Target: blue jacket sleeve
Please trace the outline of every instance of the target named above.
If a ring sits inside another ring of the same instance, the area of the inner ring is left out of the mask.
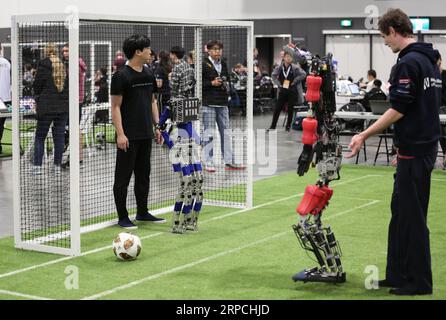
[[[401,114],[405,114],[410,106],[410,105],[414,103],[416,99],[418,87],[418,73],[415,67],[405,63],[401,63],[396,65],[392,79],[391,85],[389,93],[389,97],[392,108],[401,113]]]

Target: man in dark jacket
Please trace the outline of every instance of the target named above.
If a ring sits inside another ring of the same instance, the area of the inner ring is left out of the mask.
[[[283,61],[281,65],[275,68],[272,74],[272,80],[280,89],[277,103],[270,128],[270,130],[276,129],[277,122],[283,108],[287,103],[288,115],[286,126],[286,131],[290,131],[291,123],[293,119],[294,106],[301,105],[303,104],[302,82],[305,78],[306,74],[298,64],[293,64],[293,57],[289,52],[285,52]]]
[[[394,53],[400,53],[391,79],[390,96],[391,107],[381,118],[365,131],[353,137],[350,146],[352,152],[348,157],[355,156],[367,138],[382,131],[394,123],[398,159],[391,205],[392,216],[389,227],[386,278],[378,282],[381,287],[392,287],[389,293],[397,295],[419,295],[432,294],[432,276],[429,237],[429,230],[427,224],[427,214],[430,192],[430,178],[436,159],[440,132],[439,109],[441,101],[441,80],[438,66],[436,64],[439,55],[438,51],[433,49],[432,44],[416,42],[413,37],[412,24],[406,14],[399,9],[390,9],[379,21],[379,29],[386,45],[390,47]]]
[[[216,171],[213,159],[213,130],[215,126],[215,122],[217,122],[221,144],[221,152],[224,158],[225,166],[225,170],[242,170],[245,168],[235,164],[231,146],[231,140],[228,132],[230,129],[228,104],[229,94],[229,74],[227,64],[221,59],[222,55],[223,45],[220,41],[212,40],[207,45],[209,57],[204,59],[202,67],[203,122],[204,126],[203,147],[203,151],[205,158],[205,170],[212,173]]]

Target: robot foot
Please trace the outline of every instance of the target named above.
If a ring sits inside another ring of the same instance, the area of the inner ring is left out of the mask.
[[[198,231],[198,217],[196,213],[195,212],[190,214],[189,214],[187,218],[186,219],[186,229],[190,231]]]
[[[304,270],[296,274],[292,277],[293,281],[298,282],[296,281],[301,281],[305,283],[309,282],[313,282],[336,283],[344,283],[346,280],[346,273],[337,274],[333,274],[322,271],[315,267],[316,268]]]
[[[184,220],[184,215],[180,213],[174,212],[173,215],[172,229],[172,233],[182,234],[186,232],[186,224]]]

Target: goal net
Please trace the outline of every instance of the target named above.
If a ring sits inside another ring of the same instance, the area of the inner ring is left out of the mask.
[[[148,66],[156,75],[160,64],[157,59],[168,54],[173,46],[184,47],[186,61],[194,67],[196,82],[193,95],[201,101],[206,88],[203,84],[203,65],[210,62],[206,45],[212,39],[223,43],[222,59],[228,67],[228,74],[223,79],[228,91],[228,108],[201,105],[199,119],[194,126],[202,141],[202,161],[204,168],[215,167],[215,172],[204,171],[204,216],[208,205],[241,208],[252,206],[252,116],[252,40],[252,22],[212,21],[208,22],[165,20],[119,17],[112,18],[78,14],[74,16],[60,15],[13,16],[12,28],[13,100],[13,135],[15,244],[19,248],[69,255],[79,255],[81,251],[81,234],[117,224],[117,215],[113,192],[117,148],[111,114],[110,84],[113,74],[127,65],[122,49],[123,40],[135,33],[149,36],[154,59]],[[149,209],[153,215],[172,213],[180,182],[172,169],[168,147],[152,142]],[[127,207],[131,218],[137,213],[134,192],[134,176],[128,188]],[[169,95],[169,86],[159,89],[157,94],[160,113],[165,108]],[[236,165],[235,169],[227,165],[229,161]]]

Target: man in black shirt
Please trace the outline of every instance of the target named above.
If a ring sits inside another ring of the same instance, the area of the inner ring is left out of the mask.
[[[150,160],[153,135],[153,125],[159,122],[159,118],[156,97],[152,94],[157,91],[156,79],[151,70],[145,64],[149,61],[151,52],[150,47],[150,41],[145,35],[134,35],[124,40],[123,49],[129,62],[113,75],[111,86],[112,110],[112,117],[117,136],[117,154],[114,186],[113,190],[119,219],[118,225],[127,229],[134,229],[138,228],[129,219],[126,204],[128,186],[133,172],[135,176],[135,184],[134,189],[137,205],[136,221],[166,222],[166,220],[155,217],[148,212],[147,206],[150,181]],[[155,130],[157,143],[162,144],[161,131]]]
[[[391,294],[400,295],[419,295],[432,294],[432,278],[429,233],[427,219],[430,191],[430,178],[436,159],[440,132],[439,109],[441,101],[441,80],[437,62],[439,54],[429,43],[417,43],[413,37],[412,25],[407,15],[399,9],[390,9],[379,21],[379,29],[386,45],[395,53],[399,52],[398,61],[392,73],[390,90],[389,94],[391,107],[381,118],[365,131],[353,137],[350,146],[352,152],[348,157],[355,156],[367,138],[382,131],[394,123],[396,141],[395,144],[398,149],[398,159],[391,205],[392,217],[389,225],[386,279],[378,282],[381,287],[392,287]]]

